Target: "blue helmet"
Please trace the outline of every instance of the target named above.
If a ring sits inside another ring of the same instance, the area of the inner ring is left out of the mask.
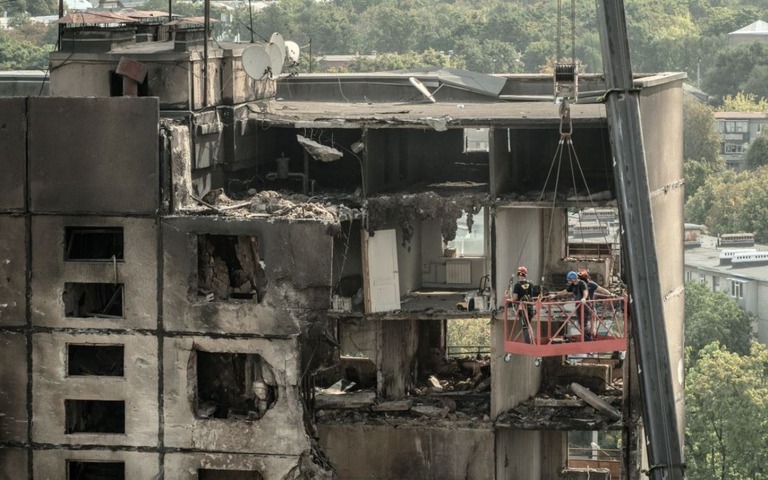
[[[575,271],[571,271],[566,275],[566,279],[569,281],[576,279],[578,279],[578,275]]]

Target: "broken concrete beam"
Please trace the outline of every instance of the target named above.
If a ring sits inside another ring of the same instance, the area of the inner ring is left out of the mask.
[[[571,383],[570,388],[574,393],[590,405],[599,411],[606,414],[613,420],[621,420],[621,413],[597,395],[577,383]]]
[[[436,418],[444,418],[450,411],[449,407],[444,407],[442,408],[424,405],[420,405],[411,407],[411,411],[426,416]]]
[[[428,382],[430,385],[431,389],[438,392],[442,392],[443,388],[438,379],[433,375],[428,378]]]
[[[332,394],[316,393],[315,402],[316,409],[349,409],[368,408],[373,406],[375,401],[376,396],[375,392],[363,391],[365,392],[358,392],[332,395]]]
[[[404,411],[410,410],[412,405],[412,400],[394,400],[396,401],[381,402],[383,403],[376,404],[371,407],[371,410],[379,412]]]
[[[491,383],[491,377],[488,377],[477,385],[474,390],[477,392],[482,392],[490,389]]]
[[[585,402],[581,400],[569,399],[559,399],[537,398],[533,398],[533,407],[583,407],[585,404]]]
[[[582,385],[599,394],[603,392],[611,385],[612,377],[612,367],[609,365],[593,364],[580,364],[576,365],[559,365],[556,376],[558,384],[564,385],[568,385],[575,380]]]
[[[319,393],[325,394],[334,395],[340,394],[344,394],[356,387],[356,383],[349,381],[345,379],[340,379],[335,383],[331,386],[323,390]]]

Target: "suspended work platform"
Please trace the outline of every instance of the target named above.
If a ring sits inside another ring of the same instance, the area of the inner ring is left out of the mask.
[[[513,302],[507,297],[504,301],[504,349],[506,353],[539,357],[589,353],[627,351],[627,344],[628,302],[625,296],[603,299],[588,300],[583,304],[572,301],[551,301],[545,298],[530,302],[519,301]]]

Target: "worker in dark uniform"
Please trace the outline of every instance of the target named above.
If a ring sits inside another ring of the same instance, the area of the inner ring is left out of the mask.
[[[533,295],[534,285],[527,280],[528,269],[524,266],[520,266],[517,270],[517,281],[512,285],[512,278],[510,281],[511,288],[507,291],[512,293],[510,297],[513,303],[520,301],[525,302],[533,302]],[[526,304],[528,312],[528,319],[532,319],[533,315],[533,305],[530,303]]]
[[[608,290],[601,286],[596,282],[592,280],[587,269],[580,269],[577,273],[579,279],[587,283],[588,291],[588,299],[593,300],[596,293],[603,297],[611,298],[615,296]]]
[[[534,285],[527,280],[528,269],[524,266],[519,266],[516,273],[517,277],[517,281],[513,284],[513,279],[510,279],[510,286],[505,295],[509,297],[513,303],[515,310],[520,317],[523,334],[526,343],[533,343],[533,335],[532,322],[534,318],[535,310],[533,305]],[[521,317],[525,314],[525,318]]]
[[[590,341],[593,339],[591,329],[591,312],[586,303],[589,297],[589,289],[587,283],[579,278],[576,271],[571,271],[565,276],[568,283],[564,289],[552,295],[555,297],[563,297],[572,294],[574,300],[577,304],[576,310],[576,314],[579,319],[583,318],[584,336],[584,341]]]

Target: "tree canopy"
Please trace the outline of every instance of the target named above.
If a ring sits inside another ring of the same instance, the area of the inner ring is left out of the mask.
[[[453,0],[281,0],[253,13],[253,38],[264,41],[275,31],[303,46],[311,43],[314,56],[333,54],[362,54],[420,55],[432,50],[459,57],[451,62],[479,72],[491,73],[538,72],[552,58],[574,58],[584,68],[581,73],[602,72],[602,63],[594,2],[576,2],[572,11],[566,1],[561,10],[555,0],[487,1]],[[639,72],[682,71],[695,80],[702,71],[704,86],[720,97],[742,90],[760,95],[768,92],[768,61],[762,46],[726,47],[725,35],[756,21],[765,11],[766,0],[626,0],[625,7],[633,71]],[[249,6],[243,5],[235,11],[233,25],[215,24],[214,30],[221,40],[251,39]],[[15,0],[9,4],[9,14],[54,14],[56,5],[48,0]],[[201,15],[203,2],[177,2],[173,6],[174,14]],[[167,8],[166,0],[150,0],[143,8],[163,10]]]
[[[746,355],[730,352],[716,341],[700,350],[698,360],[687,372],[685,387],[686,432],[685,436],[687,477],[700,480],[745,479],[768,479],[768,417],[768,351],[764,345],[752,343],[750,354]]]
[[[752,336],[752,316],[741,308],[736,302],[723,292],[714,292],[701,283],[695,281],[686,283],[685,308],[685,346],[690,349],[690,360],[695,362],[703,348],[714,342],[718,342],[730,351],[738,354],[745,355],[749,353]]]
[[[755,139],[750,145],[745,155],[745,161],[749,169],[755,169],[763,166],[768,165],[768,135],[762,134]]]
[[[761,167],[754,170],[740,172],[726,171],[721,174],[708,177],[702,186],[685,202],[685,221],[707,225],[713,234],[748,232],[754,233],[757,242],[768,242],[768,167]]]

